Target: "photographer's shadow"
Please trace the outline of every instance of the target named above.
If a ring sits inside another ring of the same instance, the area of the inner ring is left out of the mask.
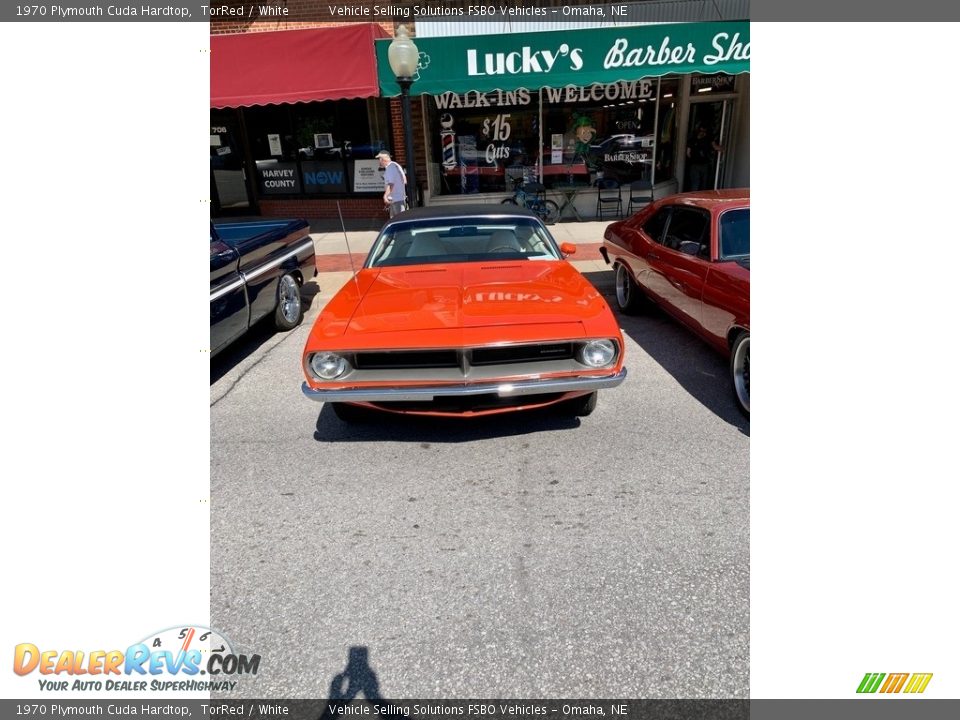
[[[353,646],[349,648],[347,664],[343,671],[335,675],[331,681],[328,694],[328,703],[324,711],[318,720],[329,720],[336,717],[341,718],[343,714],[334,709],[338,706],[342,706],[357,700],[361,697],[368,702],[383,702],[376,674],[370,666],[368,660],[368,648],[364,646]]]

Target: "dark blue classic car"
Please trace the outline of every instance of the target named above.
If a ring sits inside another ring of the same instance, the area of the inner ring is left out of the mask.
[[[300,288],[316,275],[315,251],[306,220],[272,220],[252,222],[211,223],[210,254],[210,295],[211,351],[214,355],[243,334],[257,321],[270,316],[278,330],[289,330],[298,325],[304,316]]]

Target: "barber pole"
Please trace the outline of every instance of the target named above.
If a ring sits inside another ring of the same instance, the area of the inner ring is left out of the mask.
[[[442,153],[442,164],[445,169],[453,169],[457,167],[456,152],[456,137],[453,128],[454,121],[452,117],[449,113],[444,113],[440,119],[441,129],[440,134],[440,138]]]

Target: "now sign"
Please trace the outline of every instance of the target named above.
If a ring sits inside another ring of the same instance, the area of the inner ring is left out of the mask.
[[[337,193],[346,192],[345,172],[342,163],[334,161],[328,162],[305,161],[301,163],[303,172],[303,182],[306,193]]]

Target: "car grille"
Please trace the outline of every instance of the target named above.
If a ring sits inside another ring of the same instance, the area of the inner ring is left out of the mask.
[[[360,352],[356,354],[355,367],[362,370],[397,369],[436,368],[455,368],[460,366],[459,353],[454,350],[426,350],[422,351],[368,352]]]
[[[355,356],[354,367],[359,370],[420,369],[502,365],[572,359],[574,355],[574,344],[570,342],[564,343],[544,343],[476,348],[465,350],[444,349],[434,350],[358,352]]]
[[[556,344],[542,344],[479,348],[472,350],[471,355],[471,364],[476,366],[553,360],[562,359],[569,359],[573,357],[573,343],[558,343]]]

